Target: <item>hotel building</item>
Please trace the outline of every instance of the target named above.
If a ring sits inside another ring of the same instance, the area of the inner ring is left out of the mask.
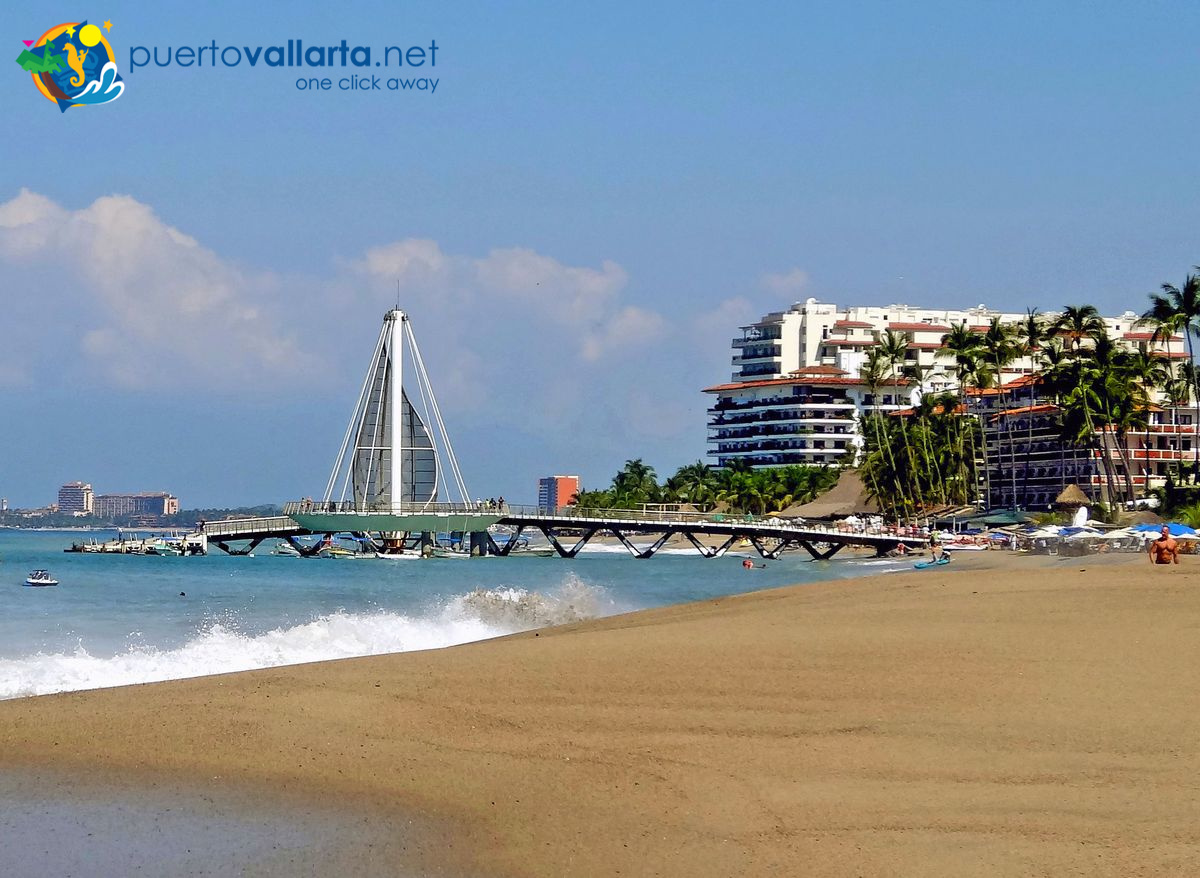
[[[97,517],[114,518],[125,516],[140,516],[161,518],[174,515],[179,512],[179,500],[168,493],[158,492],[143,493],[97,495],[94,499],[94,513]]]
[[[810,299],[745,326],[734,340],[731,381],[705,389],[714,399],[708,411],[709,455],[720,468],[739,460],[756,467],[801,464],[829,465],[844,462],[864,446],[859,417],[872,411],[895,412],[912,406],[923,393],[956,390],[955,361],[945,349],[941,338],[962,324],[982,335],[994,317],[1009,325],[1025,321],[1026,313],[994,311],[982,305],[962,310],[919,308],[902,304],[845,308]],[[1095,460],[1086,461],[1087,451],[1063,450],[1051,426],[1056,415],[1045,410],[1022,412],[1021,408],[1047,404],[1040,397],[1029,402],[1027,384],[1035,363],[1025,356],[1003,369],[1004,394],[987,394],[972,400],[971,411],[982,419],[989,442],[1027,442],[1029,449],[989,449],[989,468],[1030,460],[1017,479],[1011,471],[991,472],[980,466],[990,506],[1041,505],[1056,483],[1078,479],[1083,488],[1100,484]],[[1141,443],[1135,454],[1135,484],[1145,487],[1162,481],[1167,465],[1181,456],[1187,437],[1168,432],[1191,420],[1190,412],[1152,413],[1152,419],[1166,417],[1169,421],[1128,441]],[[868,354],[888,330],[903,337],[907,346],[904,365],[923,367],[921,383],[895,376],[871,393],[860,376]],[[1111,336],[1125,346],[1177,360],[1187,357],[1182,336],[1158,344],[1137,324],[1138,315],[1131,311],[1103,319]],[[1029,419],[1035,420],[1034,439],[1030,440]]]
[[[542,478],[538,480],[538,507],[545,509],[556,509],[570,504],[580,489],[580,479],[578,475],[555,475]]]
[[[62,485],[58,492],[58,509],[60,513],[78,516],[88,516],[93,514],[94,495],[92,485],[76,481]]]

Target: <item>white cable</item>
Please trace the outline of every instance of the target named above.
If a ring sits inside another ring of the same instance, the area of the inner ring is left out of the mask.
[[[360,411],[363,407],[374,374],[377,368],[379,348],[383,340],[382,333],[376,345],[374,354],[345,434],[333,470],[330,475],[323,500],[327,504],[332,498],[338,475],[345,463],[346,450],[351,438],[355,432],[355,428],[360,422]],[[343,482],[342,498],[344,501],[345,487],[345,482]]]

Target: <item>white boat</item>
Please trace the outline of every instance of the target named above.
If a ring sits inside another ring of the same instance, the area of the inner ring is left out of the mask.
[[[420,560],[422,555],[414,552],[376,552],[374,555],[375,558],[385,560],[397,561]]]
[[[300,551],[294,547],[291,543],[285,540],[281,540],[276,545],[272,554],[280,556],[297,557],[301,556]]]
[[[35,570],[25,579],[25,586],[57,586],[59,581],[55,579],[45,570]]]

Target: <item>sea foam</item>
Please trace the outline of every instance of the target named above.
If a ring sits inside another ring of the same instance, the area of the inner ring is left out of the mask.
[[[412,615],[387,611],[330,613],[301,624],[252,635],[240,632],[230,620],[210,623],[180,647],[166,649],[140,644],[108,657],[92,655],[82,644],[70,653],[40,653],[18,658],[0,659],[0,699],[187,678],[318,661],[438,648],[609,614],[619,610],[604,589],[586,584],[571,574],[562,586],[546,594],[518,588],[481,589],[452,597],[422,613]]]

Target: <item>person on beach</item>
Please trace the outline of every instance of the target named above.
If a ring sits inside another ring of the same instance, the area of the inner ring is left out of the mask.
[[[1150,543],[1148,552],[1151,562],[1155,564],[1179,564],[1179,547],[1177,541],[1171,536],[1168,525],[1164,525],[1161,530],[1160,537]]]

